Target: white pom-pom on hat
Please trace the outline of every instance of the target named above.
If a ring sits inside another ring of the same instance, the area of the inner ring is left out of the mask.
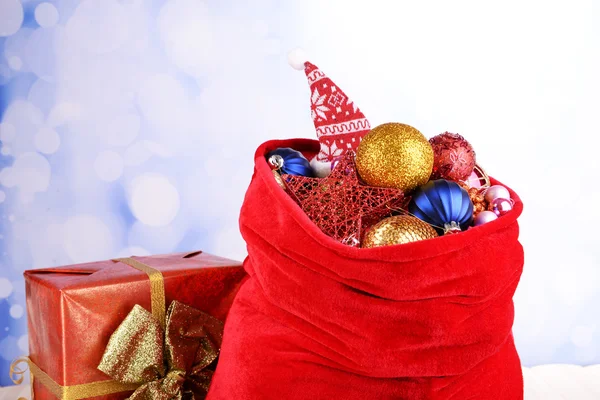
[[[299,70],[304,70],[305,64],[308,60],[307,54],[304,50],[300,48],[296,48],[288,53],[288,62],[294,69]]]
[[[310,164],[316,176],[320,178],[324,178],[326,177],[331,173],[332,169],[332,162],[318,161],[316,155],[310,162]]]

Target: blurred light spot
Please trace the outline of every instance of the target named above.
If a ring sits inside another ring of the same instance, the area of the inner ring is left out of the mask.
[[[21,352],[28,354],[29,352],[28,339],[28,335],[22,335],[18,340],[18,346]]]
[[[4,65],[5,64],[0,64],[0,85],[4,85],[5,84],[10,80],[11,76],[11,72],[8,66]]]
[[[108,144],[115,146],[126,146],[132,143],[139,134],[141,123],[141,119],[139,115],[135,114],[123,114],[116,117],[110,122],[103,133]]]
[[[0,277],[0,299],[4,299],[10,296],[13,290],[13,286],[11,282],[7,279],[2,277],[1,279]]]
[[[210,14],[205,3],[194,0],[172,0],[165,3],[160,11],[158,19],[158,25],[161,39],[168,54],[174,64],[185,72],[196,76],[202,73],[207,65],[214,67],[218,62],[215,57],[218,49],[212,28],[214,19]]]
[[[589,346],[592,342],[593,338],[593,329],[588,326],[581,326],[581,325],[573,328],[570,338],[573,344],[578,347],[585,347]]]
[[[137,219],[143,223],[152,226],[165,226],[172,222],[179,211],[180,203],[179,194],[177,190],[166,177],[158,174],[149,173],[135,178],[131,184],[130,207]]]
[[[13,56],[16,56],[23,59],[23,52],[27,44],[29,37],[34,30],[34,29],[26,27],[22,27],[18,32],[11,36],[7,38],[4,44],[4,57],[9,58]]]
[[[48,28],[49,27],[53,27],[58,22],[59,16],[58,10],[56,8],[53,4],[45,2],[46,3],[41,3],[35,8],[35,12],[34,14],[36,22],[42,27]]]
[[[22,5],[19,0],[2,0],[0,3],[0,37],[5,36],[9,36],[17,32],[23,23],[24,14]]]
[[[0,172],[0,184],[9,187],[17,187],[26,194],[28,193],[32,194],[36,192],[42,192],[46,191],[49,185],[51,174],[51,169],[49,164],[45,157],[37,153],[24,153],[16,159],[13,166],[5,168]]]
[[[89,215],[78,215],[68,219],[64,227],[64,248],[67,254],[74,263],[100,260],[109,258],[113,255],[114,245],[114,239],[113,235],[105,223],[95,216]]]
[[[14,125],[4,122],[6,123],[0,123],[0,140],[4,143],[8,143],[13,141],[16,135],[16,130],[14,126]]]
[[[16,219],[17,218],[13,215],[10,215],[8,218],[8,219],[10,222],[14,222]]]
[[[11,148],[7,146],[3,146],[1,150],[0,149],[0,154],[7,156],[11,154]]]
[[[124,162],[126,165],[133,166],[141,165],[147,161],[154,155],[161,157],[168,157],[172,156],[171,150],[166,149],[163,145],[146,140],[138,141],[126,149],[124,156]]]
[[[19,350],[17,339],[16,337],[9,335],[4,338],[0,343],[0,355],[4,360],[8,361],[12,361],[21,355],[20,348]],[[6,326],[5,331],[7,331],[10,329]]]
[[[55,101],[56,86],[42,79],[37,79],[29,91],[27,98],[34,105],[42,110],[47,113],[51,110],[54,105]]]
[[[30,36],[24,51],[24,62],[32,72],[34,72],[38,77],[47,81],[53,81],[56,68],[55,56],[56,58],[56,46],[57,36],[63,31],[62,27],[54,28],[37,28]]]
[[[117,153],[113,151],[104,151],[99,154],[96,159],[94,163],[94,169],[96,173],[100,179],[105,181],[110,182],[114,181],[121,177],[124,168],[122,156]]]
[[[12,305],[9,312],[11,317],[15,319],[18,319],[22,317],[24,313],[24,310],[22,306],[18,304],[13,304],[15,305]]]
[[[143,141],[139,141],[127,148],[124,154],[124,163],[129,166],[137,166],[142,164],[151,158],[152,154]]]
[[[12,56],[8,58],[8,64],[10,68],[16,71],[20,70],[22,68],[23,64],[23,63],[20,57],[16,56]]]
[[[82,119],[83,115],[83,108],[78,104],[70,102],[62,102],[55,105],[50,112],[47,120],[47,124],[52,127],[57,127],[62,125],[68,122],[75,121]]]
[[[130,24],[126,9],[115,0],[84,0],[79,5],[67,23],[66,28],[66,32],[69,40],[77,45],[80,49],[94,53],[107,53],[115,50],[122,46],[128,39],[130,35]]]
[[[220,229],[215,235],[213,247],[216,254],[227,254],[227,257],[240,260],[244,259],[247,254],[245,248],[244,241],[238,228],[233,225],[229,228]]]
[[[58,134],[54,129],[46,127],[42,127],[38,132],[34,138],[34,143],[38,151],[45,154],[51,154],[57,151],[60,145],[60,138]]]
[[[31,221],[21,221],[13,223],[12,232],[12,236],[17,239],[24,240],[31,239],[36,232]]]
[[[152,249],[153,252],[158,253],[168,253],[174,251],[176,247],[183,238],[184,234],[184,230],[176,227],[174,223],[167,226],[150,226],[138,221],[133,224],[128,235],[128,242],[131,246]]]
[[[5,192],[0,190],[0,203],[3,203],[4,202],[6,198],[6,194]]]
[[[21,193],[19,196],[19,201],[23,204],[30,204],[34,202],[35,198],[31,193],[27,193],[25,194]]]
[[[557,268],[556,272],[553,276],[553,288],[565,304],[570,305],[580,305],[586,301],[589,297],[597,293],[597,289],[600,284],[600,272],[597,267],[594,258],[588,255],[580,254],[576,268],[571,269]]]
[[[172,151],[169,149],[163,144],[158,143],[156,142],[145,140],[143,142],[147,149],[152,153],[160,157],[164,158],[168,157],[172,157],[173,155]]]
[[[121,250],[117,255],[118,258],[134,256],[147,256],[151,255],[151,252],[144,248],[139,246],[131,246]]]
[[[140,109],[143,115],[150,124],[160,131],[168,132],[170,137],[181,137],[182,131],[185,127],[184,125],[189,122],[190,115],[189,110],[189,100],[186,95],[184,87],[172,76],[165,74],[155,74],[145,79],[140,86],[137,95],[137,101]]]
[[[18,137],[14,137],[16,139],[27,136],[33,136],[43,123],[44,118],[40,109],[28,101],[18,99],[10,103],[3,116],[3,123],[11,125],[15,133],[18,132]]]

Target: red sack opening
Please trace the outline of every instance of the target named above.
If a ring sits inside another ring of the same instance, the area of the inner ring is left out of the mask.
[[[220,360],[207,399],[498,399],[517,400],[523,397],[522,371],[512,336],[514,313],[512,298],[522,272],[524,258],[517,220],[523,207],[518,195],[510,191],[515,203],[512,211],[497,220],[461,233],[402,245],[364,249],[344,245],[323,234],[275,181],[265,159],[265,153],[280,147],[293,147],[310,157],[319,150],[319,142],[308,140],[269,141],[258,148],[255,158],[255,171],[241,211],[240,226],[249,251],[244,266],[250,277],[238,293],[227,319]]]

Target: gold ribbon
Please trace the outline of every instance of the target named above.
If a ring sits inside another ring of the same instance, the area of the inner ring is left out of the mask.
[[[163,329],[165,328],[165,318],[166,304],[164,284],[164,279],[162,273],[158,270],[155,269],[132,258],[119,258],[112,261],[121,262],[145,273],[148,275],[150,281],[151,303],[151,307],[152,313]]]
[[[101,381],[85,384],[66,386],[61,386],[56,382],[27,357],[23,357],[14,361],[11,365],[10,370],[11,380],[18,385],[23,382],[25,374],[28,368],[20,369],[19,365],[24,363],[28,366],[31,377],[31,399],[34,400],[33,389],[33,385],[35,379],[42,384],[52,393],[58,398],[64,400],[76,400],[128,391],[136,390],[139,385],[125,384],[110,380]]]
[[[30,398],[33,400],[33,384],[36,379],[60,400],[77,400],[135,390],[134,394],[139,392],[142,387],[154,387],[158,382],[166,387],[178,381],[177,377],[185,371],[170,370],[164,377],[156,376],[162,380],[128,382],[121,379],[117,380],[108,380],[76,385],[66,386],[60,385],[42,370],[28,357],[23,357],[16,360],[11,364],[10,371],[11,380],[18,385],[23,382],[27,368],[22,369],[18,367],[24,363],[28,366],[31,378],[32,393]],[[132,258],[120,258],[112,261],[122,262],[131,267],[146,273],[150,281],[150,289],[153,323],[156,324],[158,330],[164,330],[167,326],[165,293],[163,276],[161,272]],[[111,342],[118,332],[133,314],[134,317],[143,311],[150,314],[137,304],[113,335],[103,357],[103,364],[105,359],[115,352],[115,348],[127,349],[130,345],[136,347],[135,339],[130,343],[118,342],[121,344],[111,346]],[[222,332],[222,323],[210,316],[190,307],[181,305],[202,314],[202,320],[208,320],[212,324],[219,325]],[[189,375],[193,377],[198,376],[197,380],[207,388],[211,378],[202,380],[202,374],[195,370]],[[220,348],[220,336],[215,338]],[[202,346],[207,346],[207,341],[202,341]],[[215,359],[218,352],[218,347],[215,355],[211,362]],[[172,397],[177,400],[183,397]],[[199,354],[205,354],[199,350]],[[123,354],[122,350],[119,355]]]

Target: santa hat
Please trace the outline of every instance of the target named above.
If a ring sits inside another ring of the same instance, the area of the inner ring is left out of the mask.
[[[311,92],[311,114],[316,129],[317,137],[321,145],[319,153],[316,157],[318,161],[330,162],[342,156],[348,150],[356,151],[361,140],[370,131],[370,124],[362,112],[342,90],[316,66],[307,61],[303,51],[297,48],[288,55],[288,61],[295,69],[304,70],[307,77]]]

